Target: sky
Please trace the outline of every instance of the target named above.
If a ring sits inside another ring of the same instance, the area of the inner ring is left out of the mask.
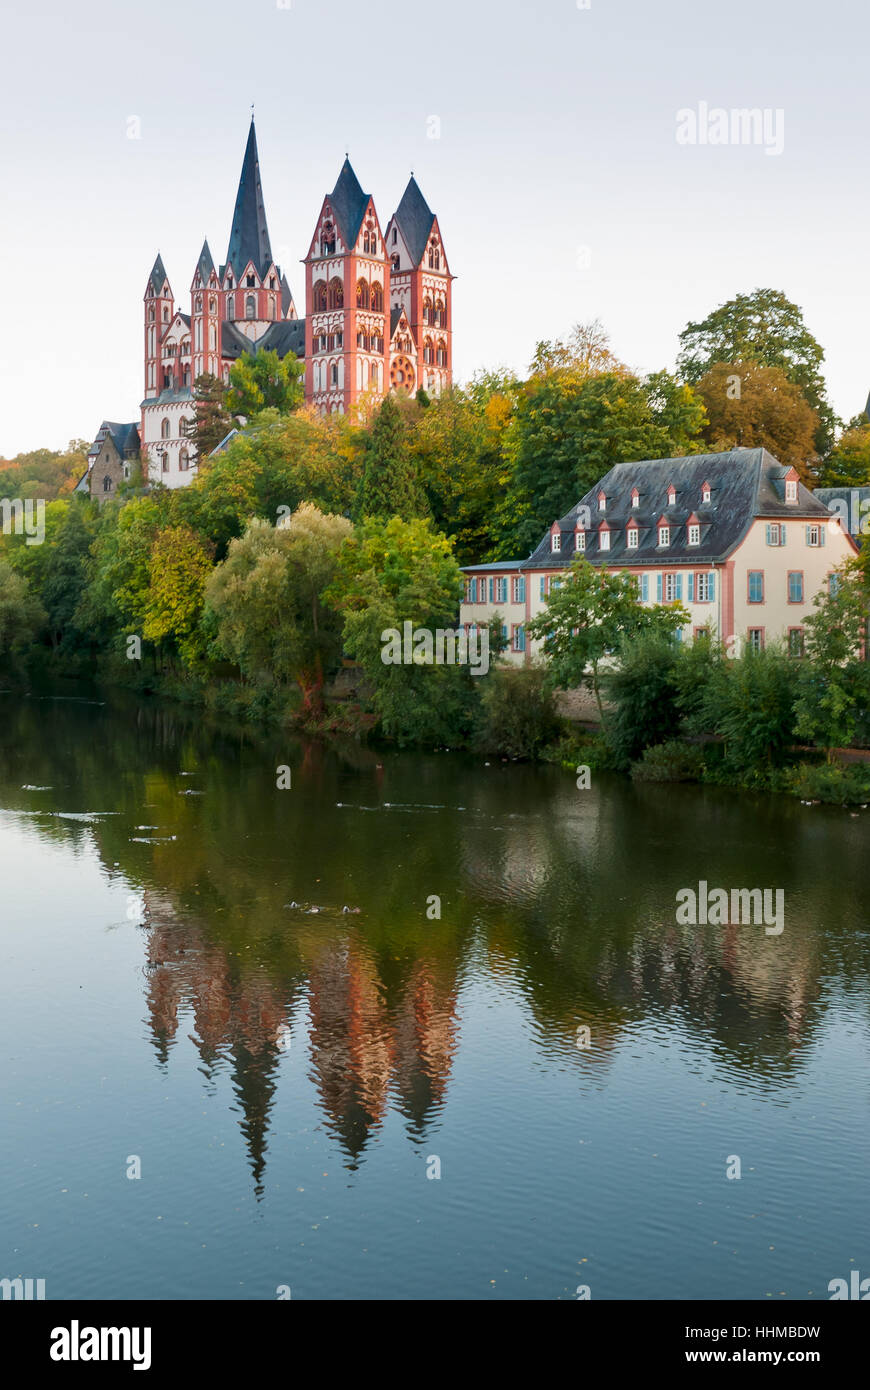
[[[107,0],[46,1],[13,9],[6,0],[2,23],[6,59],[0,102],[0,251],[6,271],[0,342],[0,456],[94,437],[102,419],[137,420],[143,388],[142,297],[158,248],[183,310],[204,236],[218,262],[224,257],[253,102],[272,248],[304,313],[303,267],[321,200],[335,184],[346,150],[385,227],[413,170],[439,221],[454,276],[454,362],[457,379],[500,365],[524,372],[539,340],[566,336],[574,323],[601,319],[617,355],[641,372],[674,367],[680,330],[737,293],[771,285],[797,303],[826,354],[824,369],[833,406],[845,419],[863,409],[870,386],[867,328],[870,293],[862,278],[868,226],[866,71],[870,13],[850,0],[728,0],[449,0],[400,6],[379,0],[153,0],[135,7]],[[769,114],[755,143],[712,113],[749,108]]]

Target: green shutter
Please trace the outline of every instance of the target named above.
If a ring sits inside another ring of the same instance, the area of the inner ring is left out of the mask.
[[[657,577],[657,600],[660,604],[662,600],[662,574],[658,572]]]

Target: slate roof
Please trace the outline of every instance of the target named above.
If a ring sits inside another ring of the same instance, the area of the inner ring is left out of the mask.
[[[286,275],[282,272],[280,282],[281,302],[282,314],[285,316],[293,300],[293,296]]]
[[[138,452],[140,445],[140,438],[137,422],[121,423],[107,421],[103,421],[89,453],[98,453],[98,444],[102,442],[106,434],[110,435],[119,455],[123,458],[126,452]]]
[[[153,296],[159,296],[164,282],[169,283],[167,275],[159,252],[149,277],[146,295],[150,289]]]
[[[356,244],[370,195],[364,192],[348,159],[346,158],[334,189],[329,199],[347,248],[351,248]]]
[[[206,239],[203,244],[197,267],[203,287],[207,284],[212,272],[215,268],[212,256]]]
[[[435,219],[413,175],[412,175],[395,215],[414,266],[418,266],[422,260]]]
[[[390,341],[394,336],[403,312],[402,306],[394,306],[391,308],[390,323]]]
[[[150,407],[159,404],[167,404],[176,403],[193,399],[193,393],[192,388],[188,386],[177,390],[165,389],[158,396],[145,399],[140,403],[142,407]]]
[[[832,504],[836,501],[843,502],[849,521],[849,528],[853,537],[862,534],[861,527],[866,522],[867,510],[864,506],[870,498],[870,486],[861,486],[849,487],[837,487],[814,489],[814,495],[828,510],[842,513],[843,507],[835,509]]]
[[[785,477],[791,471],[761,447],[667,459],[616,464],[558,523],[563,537],[561,552],[552,553],[550,529],[522,568],[550,570],[570,566],[576,555],[574,537],[579,508],[587,506],[591,514],[585,557],[593,564],[659,567],[684,563],[711,564],[723,561],[739,545],[755,518],[827,519],[829,514],[823,503],[799,482],[797,504],[785,502]],[[686,523],[694,512],[701,526],[700,545],[688,546]],[[634,519],[640,528],[637,549],[628,550],[625,532],[629,520]],[[657,526],[661,517],[671,526],[671,545],[659,548]],[[610,550],[601,552],[598,543],[599,524],[606,521],[610,530]],[[703,483],[711,485],[711,503],[706,507],[701,503]],[[676,488],[675,505],[668,505],[668,484]],[[632,488],[639,489],[639,507],[631,508]],[[598,493],[606,495],[606,510],[599,511]]]
[[[254,122],[252,117],[235,206],[226,261],[227,266],[231,263],[237,277],[243,274],[248,261],[253,262],[262,278],[272,263],[272,258],[263,197]]]
[[[258,342],[254,343],[238,330],[232,321],[222,321],[221,350],[222,358],[236,359],[245,352],[252,353],[262,350],[275,350],[281,358],[292,351],[297,357],[305,358],[305,318],[272,323]]]

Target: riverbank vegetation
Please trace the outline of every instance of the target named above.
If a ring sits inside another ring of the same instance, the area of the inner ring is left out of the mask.
[[[678,372],[638,376],[615,356],[600,325],[578,326],[567,340],[539,344],[526,381],[505,372],[482,374],[440,396],[366,401],[356,415],[322,418],[303,407],[298,365],[264,353],[234,365],[228,389],[215,380],[198,382],[195,433],[202,461],[189,487],[172,490],[134,478],[103,506],[71,490],[83,448],[52,457],[42,450],[0,466],[8,493],[46,499],[44,541],[6,526],[0,538],[0,663],[5,680],[26,681],[36,672],[96,679],[186,701],[248,723],[377,736],[407,746],[466,747],[510,758],[547,758],[620,771],[642,780],[711,780],[794,792],[806,799],[861,801],[870,795],[865,767],[839,763],[836,749],[870,744],[865,637],[868,591],[865,557],[844,568],[808,623],[805,653],[725,651],[709,636],[684,649],[676,639],[687,616],[678,604],[641,608],[629,577],[605,575],[580,559],[529,630],[547,653],[541,668],[473,674],[468,665],[382,662],[384,631],[455,629],[462,588],[461,563],[526,555],[548,526],[616,462],[762,443],[807,477],[868,482],[870,424],[854,420],[839,441],[820,375],[821,349],[803,325],[799,310],[776,291],[755,291],[684,330]],[[600,722],[598,731],[582,734],[556,714],[558,692],[585,686],[595,696]],[[218,455],[206,451],[236,423],[239,429]],[[489,633],[494,663],[504,639],[499,623]]]

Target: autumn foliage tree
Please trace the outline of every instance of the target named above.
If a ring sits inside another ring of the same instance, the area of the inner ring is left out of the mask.
[[[816,456],[815,443],[819,420],[800,390],[780,368],[763,366],[753,362],[718,363],[711,367],[697,383],[696,390],[706,409],[707,417],[704,434],[708,447],[715,452],[738,448],[764,447],[781,462],[795,467],[806,484],[812,484],[811,468]]]

